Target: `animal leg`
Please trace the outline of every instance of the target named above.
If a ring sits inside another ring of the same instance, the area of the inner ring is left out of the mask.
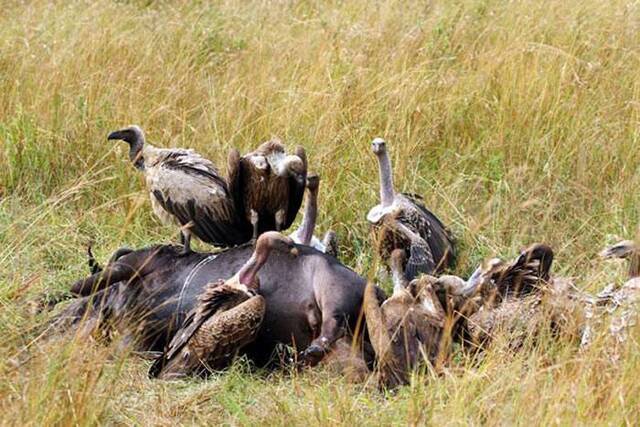
[[[304,363],[310,366],[315,366],[330,351],[332,346],[344,333],[341,323],[336,316],[331,316],[323,321],[319,337],[312,341],[308,348],[302,353],[301,358]]]
[[[132,268],[124,264],[116,264],[118,263],[106,267],[103,271],[92,275],[85,279],[80,280],[74,283],[71,288],[71,293],[78,296],[87,296],[107,287],[114,283],[131,279],[136,273]]]
[[[255,210],[251,209],[250,212],[250,222],[252,225],[253,229],[253,233],[252,242],[253,242],[257,241],[258,233],[258,228],[259,216],[258,214]]]

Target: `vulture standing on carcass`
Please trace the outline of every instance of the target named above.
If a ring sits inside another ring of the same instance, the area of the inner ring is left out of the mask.
[[[254,151],[243,156],[235,149],[231,151],[228,158],[229,176],[229,188],[235,199],[235,205],[238,212],[251,224],[254,241],[263,232],[271,230],[282,231],[288,229],[294,221],[303,199],[307,172],[307,164],[306,153],[302,147],[297,147],[294,155],[287,155],[284,145],[277,139],[273,139],[262,144]]]
[[[383,304],[379,305],[373,285],[369,284],[365,291],[363,309],[372,345],[376,354],[378,372],[381,385],[392,387],[408,383],[410,372],[423,361],[434,363],[438,355],[440,341],[444,323],[445,313],[432,287],[419,279],[408,282],[403,270],[405,254],[403,250],[397,249],[391,253],[391,267],[394,284],[393,293]]]
[[[405,272],[407,279],[411,280],[421,273],[432,274],[440,271],[447,267],[452,267],[455,261],[454,241],[450,233],[440,220],[424,206],[422,199],[415,195],[395,193],[394,189],[391,163],[385,141],[379,137],[372,141],[372,150],[378,159],[380,176],[380,204],[372,208],[367,215],[367,220],[373,224],[374,229],[378,234],[378,249],[381,259],[388,263],[391,253],[395,249],[401,249],[405,250],[407,257]]]
[[[326,233],[322,241],[313,235],[316,223],[318,210],[318,195],[320,176],[314,173],[310,173],[307,177],[307,193],[303,218],[300,226],[289,236],[297,243],[313,247],[322,252],[338,258],[338,247],[337,236],[335,232],[331,230]]]
[[[624,284],[611,284],[606,287],[594,298],[586,306],[588,322],[582,337],[582,346],[585,347],[592,343],[594,326],[603,321],[607,313],[610,315],[609,334],[617,345],[627,340],[630,328],[636,325],[640,303],[640,246],[635,241],[625,240],[604,249],[599,255],[605,259],[624,259],[629,262],[628,279]],[[617,360],[620,356],[618,346],[613,346],[610,350],[612,359]]]
[[[255,249],[251,257],[233,277],[227,280],[209,284],[196,305],[183,324],[182,328],[176,332],[166,351],[153,365],[150,370],[150,376],[166,379],[193,374],[199,374],[227,367],[239,350],[254,339],[261,325],[265,312],[265,302],[263,297],[257,294],[259,283],[257,275],[261,268],[267,261],[272,251],[289,252],[296,256],[294,241],[274,231],[262,234],[257,240]]]
[[[136,125],[109,133],[108,140],[123,140],[129,144],[129,156],[135,167],[144,172],[153,210],[157,217],[164,223],[177,223],[181,228],[181,236],[185,254],[190,252],[190,240],[192,233],[201,240],[216,246],[231,246],[245,243],[251,238],[250,229],[246,227],[237,215],[234,204],[234,200],[230,193],[226,182],[220,175],[214,164],[191,149],[171,148],[157,148],[147,143],[142,129]]]

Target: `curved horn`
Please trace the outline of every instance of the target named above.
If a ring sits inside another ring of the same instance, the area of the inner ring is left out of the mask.
[[[380,366],[384,365],[388,362],[391,345],[391,339],[388,333],[384,317],[376,293],[376,288],[374,284],[369,282],[366,287],[363,300],[363,309],[367,327],[373,348],[376,354]]]

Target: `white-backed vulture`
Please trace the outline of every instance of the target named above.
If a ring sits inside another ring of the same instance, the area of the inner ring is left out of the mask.
[[[129,144],[129,156],[135,167],[144,173],[154,214],[165,224],[174,223],[181,227],[181,234],[185,253],[190,252],[190,240],[192,233],[201,240],[216,246],[232,246],[246,242],[251,238],[250,231],[239,219],[234,206],[234,200],[230,193],[226,182],[220,175],[214,164],[191,149],[171,148],[157,148],[147,143],[142,129],[136,125],[109,133],[108,140],[123,140]]]
[[[608,285],[594,298],[585,307],[588,321],[582,339],[582,346],[585,347],[591,344],[595,327],[609,317],[609,336],[613,338],[615,344],[624,343],[627,339],[630,328],[636,325],[640,306],[640,244],[630,240],[625,240],[605,248],[599,255],[604,259],[623,259],[629,261],[628,280],[623,283],[613,283]],[[618,345],[610,347],[610,356],[614,361],[620,357]]]
[[[404,249],[408,257],[404,272],[410,281],[421,273],[430,274],[436,273],[447,267],[452,267],[455,262],[455,246],[453,238],[450,233],[440,220],[424,206],[422,199],[417,195],[395,193],[393,185],[393,174],[390,160],[385,141],[379,137],[372,141],[372,149],[378,160],[380,177],[380,204],[372,208],[367,215],[367,220],[372,224],[378,240],[377,245],[379,254],[382,260],[388,264],[391,253],[394,249]]]
[[[307,195],[305,201],[305,208],[303,214],[303,218],[300,225],[290,236],[295,242],[301,244],[313,247],[320,251],[331,255],[338,258],[338,247],[337,236],[335,232],[330,229],[326,234],[321,242],[314,234],[318,211],[318,197],[320,178],[316,173],[310,173],[307,177]]]
[[[303,199],[307,172],[307,164],[306,153],[302,147],[297,147],[294,155],[287,155],[284,145],[277,139],[273,139],[262,144],[254,151],[243,156],[235,149],[230,152],[228,159],[229,174],[228,181],[230,192],[234,196],[236,209],[252,226],[254,240],[263,232],[271,230],[282,231],[288,229],[294,221]]]
[[[192,374],[199,374],[227,367],[241,348],[248,344],[255,338],[263,319],[265,311],[265,299],[256,293],[259,287],[257,275],[272,251],[286,252],[297,255],[293,240],[276,232],[266,232],[258,238],[255,249],[251,257],[231,279],[208,284],[194,309],[190,312],[181,329],[177,331],[165,352],[150,369],[150,376],[166,379]]]

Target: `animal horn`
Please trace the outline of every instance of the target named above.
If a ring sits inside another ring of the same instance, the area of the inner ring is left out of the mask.
[[[369,282],[366,287],[363,302],[363,307],[367,326],[374,351],[378,360],[379,366],[383,367],[391,361],[391,356],[390,352],[391,346],[391,340],[386,327],[384,316],[381,310],[376,293],[376,288],[374,284]]]

